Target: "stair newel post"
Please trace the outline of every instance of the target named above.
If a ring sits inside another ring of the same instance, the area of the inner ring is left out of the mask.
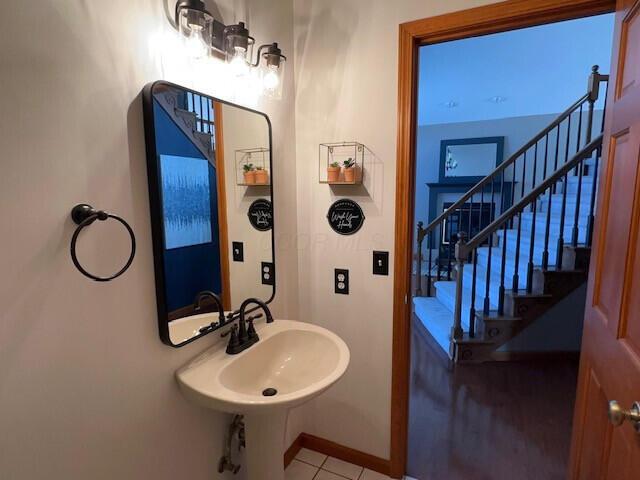
[[[598,100],[599,96],[600,83],[603,76],[599,74],[599,66],[595,64],[592,68],[592,72],[589,78],[588,91],[589,95],[588,100],[589,105],[588,108],[588,114],[586,134],[586,144],[590,143],[592,139],[593,119],[595,102]]]
[[[423,222],[419,221],[417,225],[417,237],[416,267],[417,285],[415,293],[416,296],[422,296],[422,262],[423,258],[422,253],[422,248],[424,236],[423,226]]]
[[[451,345],[452,353],[454,353],[455,340],[461,339],[463,335],[462,324],[462,305],[463,283],[464,264],[465,260],[468,256],[468,252],[466,246],[466,232],[458,232],[458,240],[455,247],[456,273],[456,291],[455,298],[454,323],[451,332]]]

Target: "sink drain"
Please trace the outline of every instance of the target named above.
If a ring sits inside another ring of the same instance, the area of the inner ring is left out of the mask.
[[[264,390],[263,389],[262,395],[267,397],[276,395],[277,394],[277,390],[274,388],[268,388]]]

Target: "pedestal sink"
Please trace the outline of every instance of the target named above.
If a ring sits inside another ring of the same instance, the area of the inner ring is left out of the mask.
[[[178,383],[185,396],[199,404],[219,411],[244,415],[246,442],[246,467],[249,480],[284,480],[283,456],[287,415],[290,409],[307,401],[323,392],[343,375],[348,365],[350,356],[347,345],[336,335],[321,327],[301,322],[286,320],[277,320],[270,324],[262,322],[256,326],[261,341],[236,356],[225,353],[226,344],[217,345],[196,358],[177,372]]]

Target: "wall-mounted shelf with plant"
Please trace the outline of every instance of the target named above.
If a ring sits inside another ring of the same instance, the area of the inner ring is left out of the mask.
[[[270,173],[269,169],[270,163],[270,153],[268,148],[259,147],[259,148],[240,149],[235,151],[236,175],[236,183],[240,186],[261,186],[270,185]]]
[[[354,141],[350,142],[328,143],[321,143],[319,146],[319,182],[323,184],[338,185],[353,185],[362,184],[365,170],[364,162],[366,147],[362,144]]]

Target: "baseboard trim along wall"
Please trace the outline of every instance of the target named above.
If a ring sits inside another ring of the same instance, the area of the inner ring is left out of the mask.
[[[307,433],[301,433],[286,451],[284,455],[284,461],[285,467],[289,465],[301,448],[306,448],[377,472],[386,475],[390,475],[390,461],[376,456],[365,453]]]

